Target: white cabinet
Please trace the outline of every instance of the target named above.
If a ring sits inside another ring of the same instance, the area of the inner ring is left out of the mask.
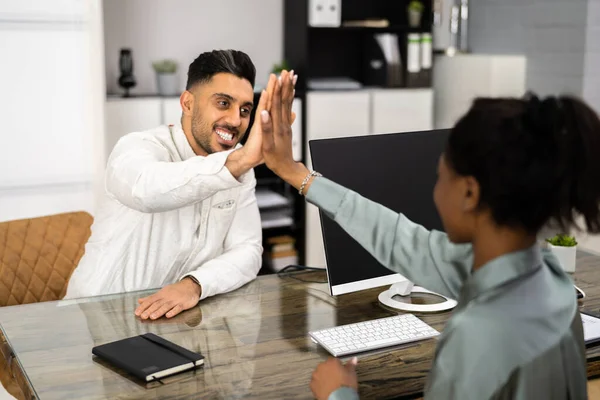
[[[370,109],[370,96],[368,91],[342,91],[320,92],[309,92],[306,97],[307,99],[307,137],[309,140],[314,139],[318,139],[360,135],[364,135],[369,133]]]
[[[316,91],[307,93],[306,121],[307,125],[305,142],[306,150],[306,165],[311,168],[309,141],[315,139],[368,135],[370,134],[430,130],[433,124],[433,91],[429,89],[366,89],[354,91]],[[306,266],[323,267],[326,263],[320,219],[318,209],[306,202],[305,259]]]
[[[105,138],[107,159],[115,145],[121,137],[131,132],[142,131],[157,127],[162,123],[161,112],[162,106],[160,98],[152,97],[147,98],[117,98],[109,99],[106,104],[106,129]]]
[[[433,126],[433,90],[429,89],[384,89],[380,90],[372,90],[372,110],[371,133],[389,133],[431,130]]]
[[[171,98],[165,98],[161,99],[161,119],[162,123],[167,125],[179,123],[181,119],[182,111],[179,97],[175,97]]]
[[[462,54],[451,57],[443,55],[436,56],[434,63],[433,80],[433,86],[435,90],[434,102],[435,118],[434,126],[439,129],[450,128],[467,112],[476,97],[498,97],[502,96],[515,97],[522,97],[525,93],[526,69],[526,56],[503,55]]]

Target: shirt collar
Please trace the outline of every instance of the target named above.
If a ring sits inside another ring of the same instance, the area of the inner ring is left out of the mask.
[[[170,132],[173,140],[178,152],[182,159],[182,160],[186,160],[196,156],[184,132],[180,122],[169,125]]]
[[[543,264],[543,259],[540,247],[536,244],[527,249],[507,254],[492,260],[484,265],[472,274],[464,286],[461,294],[462,302],[468,302],[482,294],[491,292],[500,287],[514,281],[522,279],[536,272]]]

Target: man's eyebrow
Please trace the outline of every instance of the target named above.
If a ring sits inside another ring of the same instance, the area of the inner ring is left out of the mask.
[[[237,100],[232,96],[228,94],[224,93],[217,93],[213,94],[213,97],[222,97],[232,101],[233,101]]]
[[[216,93],[212,95],[214,96],[212,97],[220,97],[225,98],[233,102],[237,101],[236,100],[234,97],[228,94],[224,93]],[[243,106],[248,106],[252,108],[254,107],[254,106],[253,102],[249,101],[243,104]]]

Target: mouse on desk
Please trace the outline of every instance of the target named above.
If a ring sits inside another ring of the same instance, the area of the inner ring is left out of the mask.
[[[579,300],[583,300],[585,298],[585,294],[580,288],[575,285],[574,286],[576,293],[578,301]]]
[[[414,285],[414,283],[406,279],[403,280],[395,283],[391,285],[390,290],[391,291],[393,295],[407,296],[410,295],[413,289]]]

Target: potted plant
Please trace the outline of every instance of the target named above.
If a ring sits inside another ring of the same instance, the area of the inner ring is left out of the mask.
[[[179,94],[178,86],[177,71],[178,65],[176,61],[168,59],[164,59],[152,63],[153,69],[155,70],[157,79],[157,88],[159,95],[164,96],[175,95]]]
[[[424,9],[424,6],[422,2],[417,0],[412,0],[408,6],[408,18],[409,26],[413,28],[417,28],[421,26],[421,21]]]
[[[286,60],[284,60],[280,62],[282,63],[274,64],[271,71],[271,72],[276,75],[279,76],[280,72],[284,70],[290,71],[289,65],[288,64]]]
[[[571,273],[575,272],[576,264],[576,254],[577,242],[575,237],[564,234],[558,234],[553,237],[546,240],[550,249],[555,255],[565,271]]]

